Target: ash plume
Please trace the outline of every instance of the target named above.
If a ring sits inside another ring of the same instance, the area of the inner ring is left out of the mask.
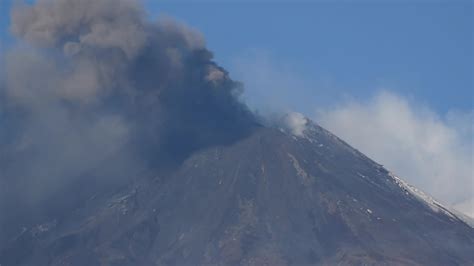
[[[2,64],[5,73],[0,86],[0,212],[14,205],[43,211],[42,204],[65,188],[93,175],[97,184],[121,183],[128,176],[142,169],[167,164],[178,163],[194,150],[213,145],[223,145],[248,134],[255,123],[253,116],[238,99],[242,89],[240,84],[230,79],[228,73],[214,62],[212,53],[206,48],[204,39],[198,32],[170,19],[148,20],[144,11],[137,1],[127,0],[39,0],[33,5],[16,5],[11,12],[11,31],[18,39],[17,45],[9,49]],[[100,168],[100,174],[90,174],[91,168]],[[0,223],[6,223],[4,216]]]

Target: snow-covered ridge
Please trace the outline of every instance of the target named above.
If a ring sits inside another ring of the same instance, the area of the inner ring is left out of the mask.
[[[400,187],[405,191],[424,203],[434,211],[438,213],[442,213],[450,217],[450,218],[463,221],[471,227],[474,228],[472,221],[469,221],[466,217],[458,215],[444,206],[433,198],[422,191],[409,184],[397,176],[392,173],[388,173]]]
[[[292,112],[288,114],[283,118],[281,123],[278,128],[282,132],[292,136],[294,140],[304,139],[315,145],[319,148],[326,146],[320,142],[320,137],[323,136],[328,137],[334,141],[341,143],[352,151],[365,158],[371,161],[375,164],[381,166],[377,163],[330,132],[319,126],[318,124],[299,113]],[[409,184],[392,173],[388,172],[388,173],[394,180],[402,190],[411,195],[426,205],[435,212],[444,214],[454,220],[459,220],[474,228],[474,219],[459,212],[459,211],[444,206],[439,202],[421,190]]]

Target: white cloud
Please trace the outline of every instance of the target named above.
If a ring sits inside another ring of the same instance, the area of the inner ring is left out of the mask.
[[[474,197],[472,197],[472,198],[462,202],[454,205],[453,207],[457,210],[464,213],[472,218],[474,218]]]
[[[345,100],[342,105],[331,108],[326,107],[346,97],[349,91],[337,85],[331,77],[315,76],[310,77],[302,75],[301,69],[284,60],[279,60],[266,51],[251,51],[247,54],[238,55],[231,68],[233,77],[245,83],[245,101],[251,108],[268,117],[282,117],[277,114],[297,111],[307,115],[317,106],[321,108],[315,120],[376,161],[382,164],[411,184],[429,194],[446,205],[453,206],[462,212],[474,215],[474,186],[473,159],[474,141],[473,126],[474,112],[451,111],[441,117],[427,107],[385,90],[368,101]],[[356,97],[363,97],[364,93],[359,92]]]
[[[385,166],[408,182],[430,194],[444,203],[452,206],[469,215],[474,216],[474,178],[473,161],[474,137],[473,133],[474,119],[474,113],[450,112],[444,117],[439,116],[428,108],[417,104],[388,91],[382,91],[367,102],[348,101],[341,105],[335,107],[318,110],[316,120],[322,125],[367,155]]]

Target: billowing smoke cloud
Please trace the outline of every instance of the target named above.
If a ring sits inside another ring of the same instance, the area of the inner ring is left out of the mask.
[[[425,107],[420,107],[395,94],[385,91],[367,102],[350,101],[342,105],[320,111],[317,117],[321,124],[371,157],[378,161],[413,185],[422,189],[449,206],[454,205],[458,210],[474,217],[474,163],[472,151],[474,150],[474,118],[473,113],[450,112],[445,118],[440,117]]]
[[[226,144],[239,138],[251,130],[254,120],[248,109],[237,100],[242,87],[228,77],[228,73],[212,61],[212,53],[206,49],[203,37],[195,31],[170,19],[161,19],[151,23],[138,3],[131,0],[39,0],[33,5],[16,5],[11,12],[11,32],[18,37],[18,44],[8,51],[1,66],[5,71],[0,87],[0,213],[13,210],[12,205],[42,211],[43,203],[68,186],[74,186],[84,179],[95,177],[94,184],[119,182],[147,168],[160,166],[156,160],[178,163],[192,151],[209,145]],[[7,217],[1,216],[0,228],[7,228],[1,225]],[[101,176],[114,176],[102,181]]]

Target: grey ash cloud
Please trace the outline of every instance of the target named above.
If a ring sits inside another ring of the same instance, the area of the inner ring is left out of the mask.
[[[18,44],[8,50],[2,65],[5,71],[0,90],[1,139],[0,146],[0,209],[14,204],[34,206],[81,178],[93,168],[107,168],[111,161],[118,162],[125,171],[118,171],[106,182],[112,182],[124,175],[156,164],[155,158],[177,163],[194,150],[209,146],[226,144],[248,133],[255,123],[253,116],[238,99],[242,89],[241,85],[231,79],[226,71],[214,62],[212,53],[206,48],[203,36],[194,30],[169,18],[161,18],[156,21],[149,21],[139,2],[130,0],[39,0],[33,5],[24,4],[16,5],[11,12],[11,31],[18,39]]]

